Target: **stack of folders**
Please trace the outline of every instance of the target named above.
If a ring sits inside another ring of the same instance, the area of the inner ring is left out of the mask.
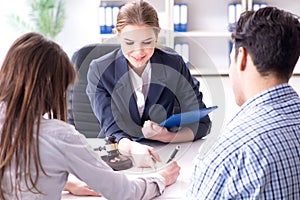
[[[228,29],[231,33],[235,28],[236,24],[239,18],[241,13],[242,13],[242,7],[241,3],[229,3],[228,6]]]
[[[228,6],[228,31],[232,32],[235,29],[236,25],[237,22],[242,12],[242,7],[241,3],[229,3]],[[229,60],[229,66],[230,64],[230,54],[232,50],[233,44],[233,43],[230,39],[229,42]]]
[[[189,59],[189,44],[186,42],[182,42],[180,43],[176,43],[174,47],[175,51],[180,55],[181,55],[187,67],[189,68],[190,64]]]
[[[228,6],[228,29],[231,33],[235,28],[236,24],[242,12],[242,7],[241,3],[229,3]],[[254,2],[252,5],[252,10],[255,11],[259,9],[267,6],[267,3],[263,2]]]
[[[110,34],[112,33],[115,26],[116,21],[117,17],[120,7],[118,6],[99,6],[99,13],[98,11],[99,20],[98,18],[100,30],[100,34]]]
[[[241,3],[231,3],[229,4],[228,5],[228,30],[231,32],[235,29],[237,21],[238,21],[240,16],[242,12],[242,8]],[[259,9],[267,6],[267,3],[261,2],[256,2],[252,4],[252,10],[255,11]],[[229,41],[229,55],[232,49],[233,45],[232,41]]]
[[[185,32],[187,31],[188,19],[188,5],[186,4],[174,4],[174,31],[177,32]]]

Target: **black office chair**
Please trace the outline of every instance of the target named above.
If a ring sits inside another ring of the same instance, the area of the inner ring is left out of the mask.
[[[73,54],[72,59],[73,64],[74,63],[75,67],[78,72],[78,79],[75,85],[71,87],[68,93],[68,122],[74,125],[77,130],[84,135],[89,138],[93,138],[98,137],[101,130],[100,125],[92,110],[88,96],[86,94],[87,78],[87,74],[89,66],[92,60],[100,57],[112,51],[121,46],[117,44],[90,44],[81,48]]]

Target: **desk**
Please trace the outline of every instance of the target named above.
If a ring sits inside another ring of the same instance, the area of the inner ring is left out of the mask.
[[[200,146],[203,144],[204,140],[203,139],[195,142],[181,143],[179,144],[181,148],[177,154],[174,160],[176,160],[181,167],[180,174],[177,181],[172,185],[166,188],[162,196],[155,198],[158,199],[184,199],[184,196],[189,183],[189,179],[191,174],[193,165],[192,164],[193,159],[197,153]],[[154,143],[144,143],[154,147],[162,159],[162,163],[156,165],[158,169],[163,166],[168,159],[170,155],[174,149],[178,144],[168,144]],[[76,199],[85,200],[103,200],[106,198],[100,197],[91,197],[85,196],[83,197],[75,196],[65,192],[63,192],[62,197],[63,200],[72,200]],[[130,176],[132,176],[149,173],[149,169],[143,169],[134,167],[128,170],[120,171]],[[90,145],[94,148],[98,147],[104,144],[103,139],[97,139],[99,138],[91,139],[89,137],[88,141]]]

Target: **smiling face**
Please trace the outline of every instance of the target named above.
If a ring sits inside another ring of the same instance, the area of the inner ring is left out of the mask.
[[[143,71],[145,67],[152,55],[153,55],[155,46],[157,39],[157,35],[154,30],[155,29],[146,25],[126,25],[119,34],[120,38],[121,48],[124,55],[127,60],[130,67],[135,70],[139,71]]]

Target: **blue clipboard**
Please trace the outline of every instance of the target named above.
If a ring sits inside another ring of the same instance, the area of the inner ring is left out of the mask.
[[[176,127],[183,126],[181,125],[193,123],[199,121],[206,116],[211,112],[217,108],[217,106],[212,106],[214,107],[210,107],[192,111],[176,114],[173,115],[164,121],[160,123],[160,126],[163,126],[167,128]]]
[[[179,127],[185,124],[188,124],[193,123],[199,121],[206,116],[211,112],[219,107],[217,106],[214,106],[210,107],[197,110],[181,113],[172,115],[167,119],[159,124],[161,126],[168,128],[175,127]],[[136,142],[140,142],[145,137],[140,137],[135,140]]]

